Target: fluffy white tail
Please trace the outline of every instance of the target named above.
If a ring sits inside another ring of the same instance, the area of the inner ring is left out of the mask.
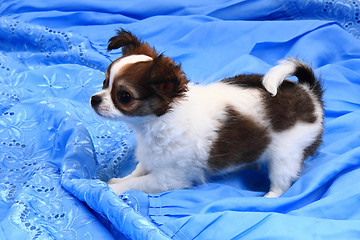
[[[270,69],[267,74],[263,77],[262,83],[266,90],[274,96],[278,93],[277,92],[278,88],[287,77],[295,75],[299,67],[301,68],[304,67],[308,68],[307,66],[303,66],[305,65],[299,61],[298,60],[289,58],[289,59],[284,60],[280,61],[278,65]]]

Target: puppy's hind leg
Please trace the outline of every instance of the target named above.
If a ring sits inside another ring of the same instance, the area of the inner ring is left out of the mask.
[[[310,124],[298,123],[295,126],[288,130],[278,133],[274,133],[271,144],[267,150],[266,156],[269,157],[269,176],[271,184],[269,193],[266,194],[265,197],[277,197],[284,193],[299,176],[305,155],[305,149],[318,141],[317,137],[322,130],[321,123]]]
[[[303,154],[304,150],[303,146],[299,146],[296,141],[291,141],[290,139],[282,138],[282,141],[274,141],[269,150],[268,158],[270,157],[268,164],[269,168],[270,190],[265,196],[271,198],[278,197],[284,193],[292,184],[299,176],[301,170],[303,159]]]
[[[281,156],[274,156],[274,157],[269,164],[270,191],[263,197],[273,198],[278,197],[284,193],[292,184],[298,177],[301,169],[302,161],[302,154],[295,154],[297,155]]]

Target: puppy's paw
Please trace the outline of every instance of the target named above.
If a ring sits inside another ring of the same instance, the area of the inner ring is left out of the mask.
[[[266,194],[265,193],[264,197],[269,198],[276,198],[280,196],[281,194],[282,193],[278,193],[275,191],[271,190]]]
[[[119,183],[123,181],[123,178],[111,178],[107,183],[108,185],[113,184]]]
[[[117,196],[119,196],[130,189],[127,188],[125,184],[123,184],[120,182],[116,183],[108,183],[109,187],[114,191]]]

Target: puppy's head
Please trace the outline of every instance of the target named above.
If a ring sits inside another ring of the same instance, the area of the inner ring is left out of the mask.
[[[183,96],[187,88],[187,80],[180,66],[175,64],[175,62],[170,58],[157,53],[155,49],[150,47],[147,43],[142,42],[129,32],[123,30],[119,30],[117,36],[112,37],[109,41],[108,51],[122,47],[123,56],[111,63],[106,72],[102,90],[94,95],[92,97],[90,102],[95,112],[104,117],[117,120],[123,120],[125,115],[126,117],[154,115],[160,116],[166,113],[171,107],[171,103]]]

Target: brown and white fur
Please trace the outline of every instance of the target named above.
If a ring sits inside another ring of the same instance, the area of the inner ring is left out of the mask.
[[[174,189],[189,188],[195,184],[204,183],[206,174],[232,171],[254,162],[266,162],[268,166],[271,185],[266,197],[278,197],[291,186],[292,182],[297,179],[304,159],[313,154],[320,144],[323,130],[323,116],[322,89],[311,68],[295,59],[287,59],[273,68],[265,75],[240,75],[205,86],[189,84],[181,68],[170,58],[158,53],[146,43],[142,42],[129,32],[120,29],[117,35],[109,40],[108,51],[122,47],[123,56],[111,63],[106,72],[102,90],[91,97],[91,104],[96,113],[109,119],[123,121],[135,131],[137,139],[136,159],[138,164],[135,170],[128,177],[111,179],[107,184],[119,195],[128,190],[137,190],[149,193],[157,193]],[[289,81],[284,78],[294,75],[298,78],[298,83]]]

